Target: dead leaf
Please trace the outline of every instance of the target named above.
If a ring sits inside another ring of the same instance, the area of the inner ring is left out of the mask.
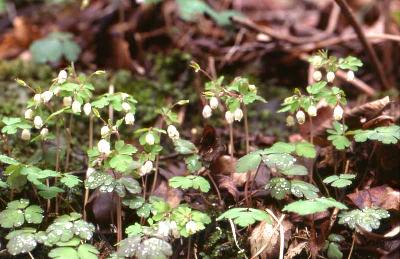
[[[307,242],[302,242],[297,244],[293,243],[291,244],[290,245],[284,257],[284,259],[291,259],[300,254],[303,250],[307,248]]]
[[[360,209],[368,207],[379,207],[388,210],[392,209],[396,210],[400,210],[400,192],[386,185],[376,187],[347,195],[348,198]]]

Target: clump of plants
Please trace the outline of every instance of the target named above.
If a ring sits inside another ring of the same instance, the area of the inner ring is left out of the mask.
[[[317,186],[312,168],[307,168],[301,161],[317,158],[319,148],[314,142],[312,133],[309,140],[288,143],[279,141],[267,148],[255,149],[250,146],[251,127],[246,116],[253,102],[267,102],[257,93],[257,87],[244,78],[238,77],[226,84],[223,77],[213,78],[195,62],[190,65],[208,78],[203,94],[206,101],[201,113],[204,120],[223,118],[229,131],[228,152],[232,159],[237,153],[234,149],[234,127],[243,127],[244,137],[243,156],[236,162],[235,173],[245,174],[244,199],[231,204],[226,203],[210,171],[211,161],[204,158],[203,151],[183,134],[176,110],[187,104],[188,100],[180,100],[155,111],[158,119],[156,126],[136,128],[136,111],[141,104],[132,95],[122,92],[115,92],[111,85],[106,93],[96,94],[93,77],[104,77],[105,71],[97,71],[89,75],[79,74],[72,68],[61,71],[48,88],[38,88],[18,79],[18,84],[32,91],[22,117],[2,117],[2,152],[0,159],[3,171],[0,180],[0,194],[4,208],[0,212],[0,225],[5,238],[6,250],[1,252],[16,256],[27,253],[33,258],[36,250],[44,250],[49,258],[97,258],[102,251],[97,244],[96,222],[90,222],[86,210],[90,193],[111,194],[115,202],[115,251],[108,254],[109,258],[167,258],[175,253],[184,254],[200,253],[206,258],[211,256],[201,251],[202,238],[213,237],[214,245],[227,237],[216,233],[212,229],[229,229],[233,235],[227,240],[240,256],[245,257],[250,254],[242,246],[248,246],[237,235],[258,222],[276,225],[281,223],[271,209],[283,215],[294,214],[305,216],[326,212],[332,216],[332,225],[340,224],[354,231],[379,229],[381,220],[390,217],[389,211],[375,207],[356,209],[345,204],[339,192],[329,190],[343,190],[352,185],[358,174],[345,169],[342,173],[328,175]],[[345,123],[344,110],[347,103],[344,91],[333,83],[338,70],[345,70],[349,81],[354,80],[354,74],[363,64],[355,57],[337,58],[320,51],[309,59],[315,70],[312,78],[316,81],[302,90],[296,89],[293,95],[283,100],[281,112],[288,112],[288,125],[311,123],[318,115],[318,106],[322,103],[332,107],[332,126],[327,131],[327,138],[333,147],[344,156],[356,142],[376,141],[386,144],[396,144],[400,139],[400,126],[394,125],[365,129],[349,129]],[[168,188],[175,189],[203,200],[207,205],[202,209],[185,200],[173,205],[155,194],[156,182],[163,177],[160,173],[161,159],[171,154],[185,164],[185,174],[168,178]],[[269,197],[280,202],[269,203],[252,197],[253,181],[262,165],[271,170],[271,178],[264,183]],[[331,258],[342,258],[341,244],[344,238],[337,233],[329,233],[319,252]],[[315,237],[317,231],[312,219],[311,239]],[[319,190],[322,183],[324,191]]]

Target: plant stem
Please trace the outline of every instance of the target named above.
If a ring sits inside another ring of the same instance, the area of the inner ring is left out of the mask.
[[[233,134],[233,126],[232,124],[233,123],[229,124],[229,130],[230,138],[229,153],[232,158],[233,158],[234,150]]]
[[[353,236],[351,248],[348,256],[348,259],[351,259],[351,255],[352,255],[355,243],[355,233],[353,233]]]
[[[93,115],[90,115],[89,122],[89,148],[90,150],[93,146]],[[87,216],[85,208],[89,198],[89,188],[85,187],[84,205],[83,208],[83,217],[85,221],[87,218]],[[86,171],[86,180],[89,176],[87,172]]]
[[[247,155],[250,151],[249,138],[249,133],[248,120],[247,109],[246,105],[243,105],[244,120],[245,134],[245,139],[246,153]]]

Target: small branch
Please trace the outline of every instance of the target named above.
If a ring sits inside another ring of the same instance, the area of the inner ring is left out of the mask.
[[[348,257],[348,259],[351,259],[351,256],[354,248],[355,242],[355,233],[353,233],[353,237],[350,251]]]
[[[356,33],[362,44],[366,50],[374,66],[377,73],[377,75],[384,89],[388,89],[391,87],[390,86],[386,78],[384,71],[375,51],[372,47],[372,46],[367,39],[359,23],[356,19],[350,8],[350,7],[346,1],[347,0],[335,0],[335,1],[340,7],[346,17],[347,18],[354,29]]]

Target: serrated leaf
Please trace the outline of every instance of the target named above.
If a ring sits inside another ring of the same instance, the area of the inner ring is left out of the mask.
[[[136,194],[141,193],[142,189],[138,181],[137,180],[130,177],[122,177],[117,181],[120,183],[132,194]]]
[[[274,168],[278,170],[282,171],[289,169],[293,166],[296,161],[296,157],[295,159],[292,155],[285,153],[271,153],[273,154],[263,155],[262,158],[263,162],[270,168]]]
[[[175,149],[179,154],[187,155],[188,154],[192,154],[197,152],[197,149],[193,143],[187,140],[182,139],[178,139],[174,141]]]
[[[339,209],[347,209],[347,207],[343,204],[337,201],[332,198],[328,198],[322,197],[321,198],[317,198],[310,200],[301,200],[294,202],[291,203],[287,205],[283,208],[283,211],[293,212],[298,214],[301,215],[305,215],[322,212],[327,210],[328,208],[335,207]]]
[[[355,177],[355,175],[351,174],[340,174],[339,176],[335,175],[331,176],[328,177],[323,180],[324,183],[329,184],[334,187],[341,188],[348,186],[352,184],[352,181],[349,179],[354,179]]]
[[[391,215],[387,211],[379,208],[365,208],[361,210],[357,209],[339,214],[339,224],[344,224],[350,227],[351,229],[355,229],[357,225],[361,226],[363,228],[368,231],[372,231],[374,229],[378,229],[380,225],[380,220],[388,217]]]
[[[325,81],[319,81],[321,82],[317,82],[309,86],[308,85],[306,89],[308,93],[314,95],[319,93],[327,84],[327,82]]]
[[[372,130],[359,130],[353,131],[354,136],[354,140],[357,142],[365,142],[367,139],[379,141],[385,144],[395,144],[399,142],[400,138],[400,126],[396,125],[390,125],[392,126],[383,127],[379,127]]]
[[[171,245],[167,242],[163,240],[158,238],[153,237],[148,239],[147,239],[142,242],[136,252],[136,255],[138,259],[166,259],[170,257],[173,253]]]
[[[276,199],[280,200],[286,197],[286,196],[290,191],[290,182],[287,180],[283,178],[273,178],[267,183],[265,188],[270,190],[271,192],[271,196]]]
[[[210,188],[210,185],[206,179],[200,176],[195,176],[189,175],[191,176],[176,176],[169,179],[169,185],[174,188],[180,188],[185,190],[191,188],[195,189],[200,190],[203,192],[208,192]]]
[[[301,165],[298,165],[296,164],[290,167],[280,171],[280,173],[281,173],[288,176],[298,176],[307,175],[308,173],[307,168]]]
[[[44,216],[43,215],[43,209],[36,205],[32,205],[28,207],[27,207],[24,212],[25,220],[28,222],[26,223],[39,224],[42,222]]]
[[[256,169],[259,165],[262,159],[261,155],[259,154],[262,152],[258,151],[255,151],[244,156],[239,159],[236,164],[236,172],[239,173],[243,173]]]
[[[193,155],[186,157],[185,160],[186,165],[189,172],[192,173],[196,172],[201,169],[202,165],[201,161],[200,160],[200,156],[196,154],[193,154]]]
[[[272,220],[270,216],[265,212],[257,209],[249,208],[234,208],[228,210],[222,214],[217,218],[217,222],[218,221],[225,219],[232,219],[235,224],[237,224],[242,227],[246,227],[253,224],[257,221],[267,221],[270,225],[272,222]]]
[[[50,258],[61,259],[67,259],[65,258],[72,259],[80,259],[78,253],[74,248],[68,247],[58,247],[51,250],[48,255]]]
[[[15,256],[16,255],[29,252],[35,249],[37,245],[37,243],[35,239],[35,235],[31,233],[25,233],[21,232],[17,235],[13,235],[7,244],[7,249],[10,254]]]
[[[141,243],[141,237],[137,236],[131,236],[120,241],[119,246],[116,253],[119,256],[126,257],[130,258],[134,256],[139,248]]]
[[[99,252],[94,246],[87,244],[83,244],[79,246],[77,250],[79,258],[82,259],[97,259],[98,257]]]
[[[362,61],[357,58],[352,56],[349,56],[345,58],[340,58],[338,64],[339,68],[343,69],[347,69],[351,70],[356,71],[363,65]]]
[[[19,162],[13,158],[7,156],[2,154],[0,154],[0,162],[6,164],[12,165],[16,165],[20,163]]]
[[[19,227],[23,225],[25,221],[23,211],[19,209],[6,209],[0,212],[0,223],[1,227],[6,228],[8,228]]]
[[[133,164],[133,158],[129,155],[122,154],[118,154],[114,156],[113,156],[109,163],[112,169],[113,168],[117,170],[117,171],[122,172],[126,171],[129,167],[132,162]]]
[[[60,180],[60,182],[64,184],[66,186],[70,188],[72,188],[78,185],[82,182],[76,175],[68,174],[64,174],[64,175]]]
[[[295,145],[296,150],[295,150],[297,155],[302,156],[308,158],[315,158],[316,156],[316,151],[315,146],[311,143],[307,142],[303,141],[305,142],[297,142]]]
[[[336,148],[336,149],[340,150],[344,150],[346,148],[350,147],[351,143],[347,137],[340,135],[329,135],[327,139],[331,141],[332,141],[332,143]]]
[[[338,244],[332,242],[328,244],[327,255],[329,259],[339,259],[343,258],[343,254],[340,250]]]
[[[319,189],[313,185],[300,180],[292,180],[291,183],[291,188],[290,190],[292,194],[299,198],[305,197],[306,199],[310,199],[317,198],[318,196]]]

